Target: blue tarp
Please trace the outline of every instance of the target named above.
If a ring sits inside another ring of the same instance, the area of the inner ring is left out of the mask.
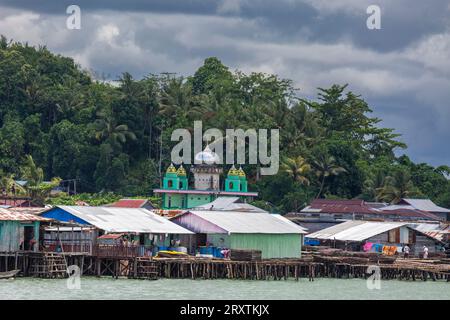
[[[312,239],[305,237],[305,239],[304,244],[307,245],[313,246],[316,245],[320,245],[320,240],[316,239]]]

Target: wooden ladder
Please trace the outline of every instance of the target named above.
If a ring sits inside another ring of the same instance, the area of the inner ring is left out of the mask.
[[[50,252],[46,252],[43,256],[39,261],[35,263],[32,273],[34,276],[46,278],[64,278],[68,276],[67,271],[67,263],[65,258],[63,254],[61,254]]]
[[[158,279],[159,273],[159,269],[158,264],[149,258],[143,257],[137,257],[135,261],[135,267],[134,278],[141,279],[147,279],[154,280]]]

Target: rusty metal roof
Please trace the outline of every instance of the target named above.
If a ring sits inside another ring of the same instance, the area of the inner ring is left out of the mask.
[[[446,224],[440,224],[422,223],[418,223],[420,224],[416,224],[412,225],[412,228],[424,234],[441,242],[444,242],[446,239],[450,234],[450,225]]]
[[[52,219],[44,218],[37,215],[26,212],[21,212],[17,210],[12,210],[11,208],[7,209],[3,208],[0,208],[0,221],[35,221],[48,222],[52,221]]]
[[[111,207],[130,208],[141,208],[146,205],[149,201],[146,199],[120,199],[120,200],[111,204],[107,205],[107,206]]]
[[[380,203],[368,203],[362,200],[346,200],[324,199],[316,199],[307,207],[300,211],[306,213],[348,214],[364,214],[377,215],[381,217],[384,217],[388,215],[396,215],[400,217],[408,217],[422,219],[440,220],[442,219],[430,212],[417,209],[410,205],[393,205],[385,206]]]
[[[363,200],[345,200],[323,199],[314,199],[309,206],[302,210],[302,212],[310,212],[333,213],[338,213],[336,214],[345,213],[362,213],[360,214],[368,213],[377,213],[376,209],[374,209],[366,205]]]

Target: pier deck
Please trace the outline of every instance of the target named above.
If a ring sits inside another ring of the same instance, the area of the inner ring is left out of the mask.
[[[200,258],[194,257],[180,258],[120,257],[109,258],[74,254],[53,254],[49,256],[44,253],[26,252],[0,253],[0,272],[17,269],[21,270],[19,276],[29,276],[51,278],[68,276],[65,272],[66,266],[75,265],[80,268],[80,274],[86,276],[98,276],[125,277],[139,279],[173,278],[178,279],[230,279],[253,280],[282,280],[293,279],[298,280],[302,278],[312,281],[316,278],[367,278],[372,274],[367,272],[369,266],[379,267],[381,279],[420,280],[437,280],[450,281],[450,262],[445,260],[397,259],[393,262],[385,264],[377,262],[356,260],[350,257],[346,261],[345,257],[307,257],[300,259],[271,259],[256,261],[235,261],[220,259]]]

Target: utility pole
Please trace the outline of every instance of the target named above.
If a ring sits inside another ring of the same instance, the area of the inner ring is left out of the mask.
[[[62,180],[61,183],[67,183],[67,191],[68,195],[70,195],[71,183],[73,183],[73,194],[76,195],[77,193],[77,180],[79,179],[65,179],[67,180]]]
[[[159,159],[159,175],[160,187],[162,187],[162,139],[164,127],[163,123],[161,126],[160,135]]]

